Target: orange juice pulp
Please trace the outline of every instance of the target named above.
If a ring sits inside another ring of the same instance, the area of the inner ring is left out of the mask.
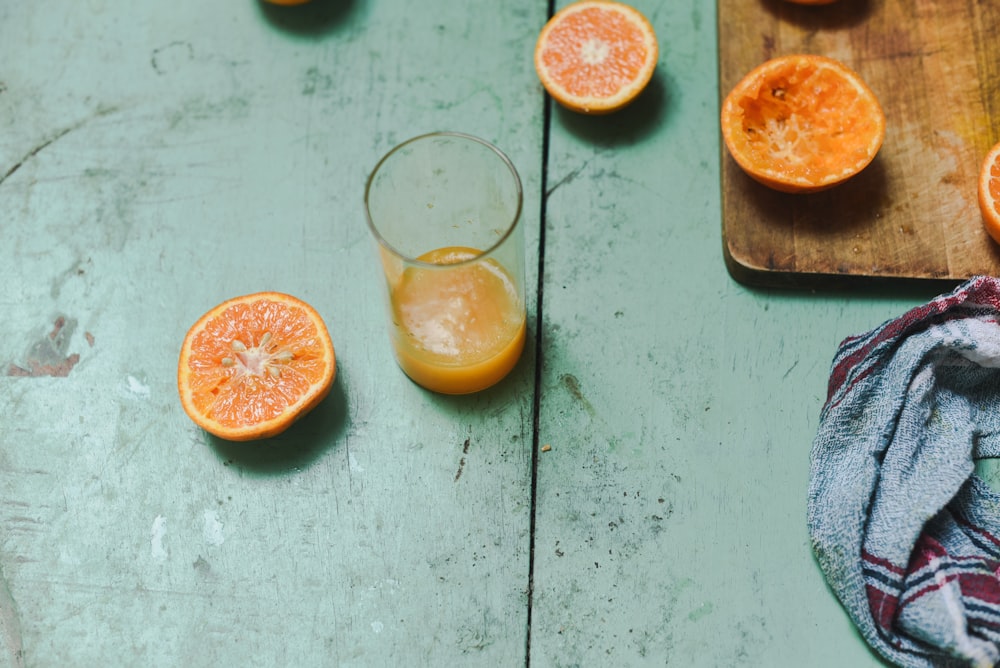
[[[391,290],[390,299],[395,329],[393,341],[399,365],[412,380],[430,390],[447,394],[464,394],[485,389],[505,377],[517,362],[523,350],[525,335],[525,313],[513,279],[501,265],[491,258],[479,262],[443,269],[410,266],[406,268],[398,284]],[[480,251],[463,247],[445,247],[428,252],[417,259],[441,266],[460,263],[481,255]]]

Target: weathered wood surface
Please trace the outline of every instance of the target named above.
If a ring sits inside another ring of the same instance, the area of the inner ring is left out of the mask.
[[[1000,29],[1000,11],[992,4],[945,0],[842,0],[826,6],[800,6],[781,0],[718,0],[720,95],[724,97],[745,73],[768,58],[789,53],[819,53],[837,58],[858,71],[877,95],[887,116],[887,136],[878,157],[864,172],[847,183],[818,194],[804,196],[775,193],[749,179],[723,148],[722,167],[724,252],[733,275],[746,283],[820,286],[846,278],[879,279],[929,279],[953,283],[973,275],[1000,273],[1000,247],[985,234],[977,202],[977,176],[984,155],[1000,137],[1000,48],[995,37]]]
[[[660,37],[661,58],[650,89],[616,118],[585,118],[556,109],[552,117],[546,187],[539,443],[552,446],[538,460],[531,649],[532,662],[544,666],[809,666],[821,668],[878,665],[827,588],[811,554],[805,522],[810,447],[825,392],[829,363],[838,342],[933,294],[929,291],[901,293],[756,292],[730,279],[719,248],[720,195],[716,21],[711,2],[634,2],[649,18]]]
[[[471,658],[497,665],[517,665],[525,653],[530,505],[533,355],[528,354],[508,382],[488,394],[459,400],[432,396],[410,383],[394,364],[385,329],[376,256],[365,225],[361,199],[367,174],[387,149],[413,135],[440,128],[470,132],[503,146],[524,178],[531,267],[536,261],[543,100],[529,59],[534,34],[547,15],[544,3],[469,3],[414,11],[410,3],[324,0],[284,11],[252,1],[113,4],[102,0],[48,0],[0,6],[0,362],[0,564],[16,613],[16,626],[0,611],[0,631],[10,631],[26,666],[199,666],[460,665]],[[222,298],[264,289],[289,292],[312,303],[328,322],[338,355],[339,375],[331,396],[310,416],[271,443],[232,445],[207,437],[182,414],[175,387],[177,352],[185,330]],[[34,377],[7,376],[11,363]]]
[[[288,666],[854,666],[877,665],[825,585],[810,552],[804,522],[809,450],[836,342],[930,296],[930,292],[865,295],[754,292],[729,278],[719,248],[718,49],[713,1],[636,1],[661,38],[661,59],[651,87],[634,106],[613,117],[587,118],[546,107],[530,58],[548,7],[542,2],[486,3],[320,0],[294,10],[270,10],[254,1],[114,4],[101,0],[0,3],[0,536],[0,666]],[[508,380],[479,396],[437,397],[410,383],[394,364],[384,328],[378,269],[363,218],[362,193],[368,170],[396,142],[433,129],[463,130],[493,141],[510,155],[525,183],[529,285],[542,284],[529,306],[529,332],[540,337]],[[338,351],[335,390],[316,411],[274,442],[236,445],[208,438],[184,417],[174,389],[177,351],[186,328],[209,307],[234,294],[279,289],[309,300],[327,320]]]

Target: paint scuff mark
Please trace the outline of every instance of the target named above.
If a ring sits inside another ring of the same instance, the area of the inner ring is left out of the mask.
[[[70,339],[76,327],[76,320],[60,315],[55,319],[51,330],[30,346],[23,361],[19,363],[9,362],[6,375],[14,377],[66,377],[80,360],[79,353],[67,354]]]
[[[471,438],[466,438],[463,445],[463,455],[460,460],[458,469],[455,475],[454,480],[456,483],[459,480],[464,471],[464,468],[466,463],[466,459],[465,455],[467,455],[469,451],[471,442]]]
[[[577,168],[571,171],[565,176],[546,190],[545,195],[546,199],[552,195],[559,188],[572,182],[581,175],[591,162],[589,159]]]
[[[161,515],[157,515],[153,522],[150,533],[151,556],[155,560],[160,561],[164,561],[168,558],[168,553],[164,543],[164,539],[166,535],[167,523],[166,518]]]
[[[362,473],[366,470],[360,464],[352,452],[348,451],[348,461],[349,469],[351,473]]]
[[[150,395],[150,390],[149,386],[143,383],[135,377],[129,374],[127,377],[128,388],[131,393],[142,398],[148,398]]]
[[[589,415],[596,418],[596,412],[594,408],[582,391],[580,383],[577,377],[571,374],[563,374],[560,379],[565,387],[569,392],[584,408]]]
[[[154,49],[150,59],[150,63],[154,71],[160,76],[180,69],[194,58],[194,50],[191,44],[185,41],[175,41],[164,46]]]
[[[1,571],[0,572],[0,662],[6,657],[8,665],[18,668],[24,668],[24,656],[22,638],[19,617],[17,613],[15,603]]]
[[[213,546],[219,546],[223,544],[224,540],[224,524],[220,521],[216,512],[211,510],[205,510],[203,516],[203,537],[206,543]]]
[[[0,178],[0,185],[15,173],[27,162],[36,156],[45,149],[72,132],[79,129],[95,118],[98,118],[115,112],[118,108],[109,108],[101,107],[89,117],[79,121],[71,126],[65,127],[57,131],[50,137],[42,141],[31,149],[19,160],[14,163]]]
[[[195,571],[196,571],[203,575],[207,575],[211,573],[211,564],[200,555],[199,555],[192,565]]]

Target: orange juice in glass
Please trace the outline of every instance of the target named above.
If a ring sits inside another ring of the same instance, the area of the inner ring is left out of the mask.
[[[386,286],[390,337],[398,364],[413,381],[432,391],[449,394],[466,394],[486,389],[504,378],[519,360],[525,341],[524,244],[521,226],[522,192],[519,176],[509,159],[492,144],[466,134],[442,132],[419,136],[394,148],[380,161],[368,180],[365,198],[367,221],[378,245]]]

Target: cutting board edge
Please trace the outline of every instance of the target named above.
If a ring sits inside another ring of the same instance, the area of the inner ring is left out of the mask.
[[[939,288],[948,288],[956,286],[973,276],[932,276],[905,274],[842,273],[829,273],[776,269],[754,266],[739,259],[733,254],[729,245],[724,239],[723,248],[724,261],[728,272],[735,281],[748,287],[793,289],[832,290],[873,286],[882,287],[909,286],[923,286]]]

